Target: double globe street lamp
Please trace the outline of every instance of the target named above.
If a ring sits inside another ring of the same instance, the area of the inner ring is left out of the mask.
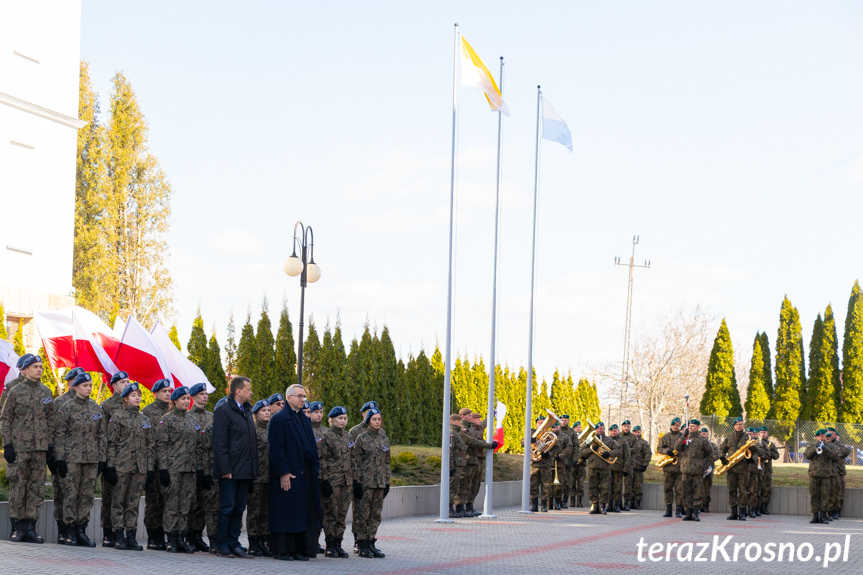
[[[295,224],[293,242],[293,254],[286,259],[283,268],[286,274],[293,277],[300,276],[301,290],[301,301],[299,325],[299,336],[297,366],[298,384],[303,385],[303,338],[304,316],[304,296],[306,283],[314,283],[321,278],[321,270],[314,260],[314,252],[313,231],[311,227],[306,227],[299,221]],[[301,257],[297,257],[297,249],[299,245],[301,252]],[[299,228],[300,236],[296,235]]]

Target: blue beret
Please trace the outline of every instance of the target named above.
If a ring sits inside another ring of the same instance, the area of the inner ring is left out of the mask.
[[[343,406],[337,406],[332,408],[328,415],[329,418],[337,417],[343,415],[347,415],[347,409]]]
[[[207,385],[206,383],[198,383],[190,387],[189,392],[190,395],[193,396],[203,391],[206,391]]]
[[[323,410],[324,406],[323,402],[317,401],[309,403],[309,407],[310,411],[314,411]]]
[[[113,374],[110,380],[110,384],[112,387],[118,381],[122,379],[129,379],[128,373],[124,371],[118,371],[117,373]]]
[[[364,403],[362,407],[361,408],[361,412],[364,412],[370,409],[378,409],[378,405],[376,401],[369,401],[365,403]]]
[[[72,380],[76,377],[82,373],[86,373],[84,369],[80,367],[77,367],[70,370],[65,374],[64,379],[66,381]]]
[[[172,392],[170,397],[171,401],[176,401],[183,396],[189,393],[188,388],[184,386],[180,386]]]
[[[280,393],[275,393],[268,398],[268,402],[271,404],[277,401],[284,402],[285,400],[284,395]]]
[[[678,417],[676,417],[672,419],[670,425],[674,425],[681,422],[681,419]]]
[[[268,400],[267,399],[264,399],[257,401],[254,405],[251,410],[253,414],[260,410],[260,409],[264,407],[268,407],[270,404]]]
[[[73,387],[75,387],[83,383],[92,381],[90,374],[85,372],[80,374],[69,384]]]
[[[367,425],[368,424],[372,416],[382,413],[379,409],[375,408],[370,408],[366,414],[364,421]]]
[[[121,393],[121,398],[124,398],[131,394],[134,391],[140,391],[139,383],[135,382],[132,382],[124,388],[124,389]]]
[[[598,421],[595,426],[595,428],[604,427],[604,423],[602,421]]]
[[[641,426],[637,425],[633,428],[633,431],[639,431],[641,430]]]
[[[306,400],[303,405],[303,409],[310,409],[310,403]]]
[[[171,387],[171,381],[168,379],[161,379],[154,383],[151,390],[154,394],[159,391],[163,389]]]
[[[621,425],[631,425],[631,422],[628,420],[624,420]]]
[[[614,430],[618,429],[618,425],[616,424],[612,424],[609,428],[609,430]]]
[[[734,424],[738,423],[743,421],[743,418],[738,416],[739,417],[734,418],[733,423]]]
[[[41,363],[42,361],[40,357],[33,354],[27,353],[19,358],[17,363],[18,369],[22,370],[27,368],[35,363]]]
[[[218,400],[215,405],[214,410],[219,408],[220,407],[228,401],[228,396],[225,396]]]

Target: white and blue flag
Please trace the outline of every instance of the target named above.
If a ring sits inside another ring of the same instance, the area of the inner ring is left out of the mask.
[[[566,123],[547,99],[542,98],[542,138],[548,140],[557,142],[567,147],[571,153],[573,150],[571,133]]]

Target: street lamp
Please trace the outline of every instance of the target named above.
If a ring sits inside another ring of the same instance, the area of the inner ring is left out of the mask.
[[[293,242],[293,254],[286,259],[283,268],[286,274],[293,277],[300,276],[301,290],[301,301],[299,325],[299,337],[297,367],[298,383],[302,385],[303,352],[304,302],[304,291],[307,283],[314,283],[320,279],[321,271],[319,267],[314,261],[314,250],[313,231],[311,227],[306,227],[299,221],[295,224]],[[297,248],[298,244],[301,252],[301,257],[297,257]],[[296,236],[298,227],[300,231],[300,237]]]

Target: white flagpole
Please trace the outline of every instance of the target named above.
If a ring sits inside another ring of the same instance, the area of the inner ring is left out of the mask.
[[[459,40],[458,23],[454,27],[453,94],[452,137],[450,210],[449,225],[448,281],[447,306],[447,320],[445,350],[444,358],[445,364],[445,374],[443,400],[442,437],[440,514],[436,522],[445,523],[453,523],[449,516],[449,473],[450,469],[449,438],[451,403],[451,354],[453,263],[454,203],[456,148],[457,102],[457,91],[458,81],[457,77]]]
[[[501,139],[503,114],[498,110],[497,166],[496,180],[495,236],[494,247],[491,340],[488,393],[486,419],[486,437],[490,442],[494,435],[495,380],[496,372],[496,360],[495,356],[496,346],[497,297],[499,226],[501,171]],[[496,518],[493,514],[493,451],[487,451],[485,461],[485,493],[482,518]],[[499,87],[502,98],[503,93],[504,73],[504,58],[500,57],[500,80]]]
[[[537,116],[535,166],[535,182],[532,239],[532,252],[529,325],[529,344],[527,364],[526,404],[525,413],[524,444],[522,500],[522,507],[521,512],[525,513],[530,512],[530,444],[532,424],[532,373],[534,322],[534,302],[536,239],[537,204],[539,181],[541,124],[541,111],[542,103],[541,88],[537,85]]]

